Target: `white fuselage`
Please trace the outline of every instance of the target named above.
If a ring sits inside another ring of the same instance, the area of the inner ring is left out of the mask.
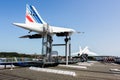
[[[51,26],[46,24],[32,23],[27,24],[23,23],[12,23],[15,25],[22,28],[32,31],[39,33],[48,32],[51,34],[54,34],[64,32],[72,33],[76,31],[75,30],[67,28],[57,27]]]
[[[22,28],[32,31],[40,33],[43,32],[43,26],[44,28],[43,24],[33,23],[28,24],[22,23],[12,23],[15,25]]]

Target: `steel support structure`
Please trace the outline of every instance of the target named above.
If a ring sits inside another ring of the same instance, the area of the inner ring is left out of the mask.
[[[68,65],[68,62],[71,58],[71,40],[70,36],[66,36],[64,40],[65,42],[65,44],[52,44],[52,46],[65,46],[65,56],[66,60],[64,61],[66,61],[66,65]]]
[[[48,58],[48,62],[51,62],[51,57],[52,47],[52,43],[53,41],[52,36],[47,34],[47,35],[43,37],[42,42],[42,55],[44,55]]]
[[[66,65],[68,65],[68,61],[70,60],[71,54],[71,43],[70,42],[71,38],[68,36],[66,36],[65,41],[65,45],[66,43],[65,47],[65,51],[66,61]],[[68,57],[68,55],[69,55],[69,56]]]

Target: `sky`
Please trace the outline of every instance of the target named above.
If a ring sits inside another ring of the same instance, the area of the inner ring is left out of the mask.
[[[120,56],[120,35],[119,37],[120,31],[120,0],[1,0],[0,5],[0,52],[17,52],[22,53],[33,54],[35,53],[40,54],[41,52],[41,39],[33,39],[35,40],[27,39],[21,39],[18,37],[29,34],[28,31],[18,27],[17,27],[11,24],[14,22],[18,22],[22,23],[25,22],[25,14],[26,4],[33,5],[34,5],[42,17],[48,24],[61,27],[71,28],[84,33],[78,34],[73,34],[71,37],[71,42],[72,48],[71,52],[73,53],[78,51],[80,45],[83,49],[86,46],[88,46],[90,50],[98,54],[99,55],[103,55]],[[52,43],[64,43],[64,38],[57,37],[53,36],[54,42]],[[53,50],[57,50],[59,53],[59,55],[64,55],[64,47],[53,47]]]

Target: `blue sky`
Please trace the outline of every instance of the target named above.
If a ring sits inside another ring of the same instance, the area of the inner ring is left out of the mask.
[[[71,42],[72,44],[72,52],[76,52],[79,50],[79,46],[83,47],[87,46],[89,47],[91,51],[98,53],[100,55],[107,55],[120,56],[120,35],[119,37],[120,31],[120,0],[1,0],[0,5],[0,22],[1,20],[0,27],[0,43],[1,47],[0,48],[0,52],[4,51],[11,52],[16,52],[33,54],[35,53],[40,54],[41,52],[41,40],[39,39],[34,40],[26,39],[21,39],[17,37],[28,34],[28,31],[12,25],[13,22],[24,22],[25,20],[25,10],[26,4],[34,5],[44,20],[50,24],[50,25],[59,26],[70,28],[72,28],[78,31],[85,32],[84,34],[74,34],[73,33]],[[53,50],[58,50],[59,54],[60,55],[64,55],[64,47],[53,47]],[[54,37],[54,43],[64,43],[64,38],[60,38]]]

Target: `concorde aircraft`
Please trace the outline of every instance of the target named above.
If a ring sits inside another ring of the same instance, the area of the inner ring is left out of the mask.
[[[46,33],[47,33],[52,36],[52,35],[61,36],[69,36],[74,33],[75,33],[77,32],[73,29],[68,28],[58,27],[52,26],[45,22],[41,17],[37,11],[35,7],[27,4],[26,7],[26,14],[25,19],[26,19],[25,23],[14,23],[12,24],[21,28],[23,28],[29,30],[29,32],[34,31],[32,32],[37,32],[37,34],[29,35],[22,36],[21,38],[40,38],[44,37]]]
[[[79,50],[79,51],[71,54],[74,55],[80,55],[81,56],[83,54],[88,54],[88,56],[95,56],[99,55],[89,50],[87,46],[83,49],[82,49],[80,45]]]

